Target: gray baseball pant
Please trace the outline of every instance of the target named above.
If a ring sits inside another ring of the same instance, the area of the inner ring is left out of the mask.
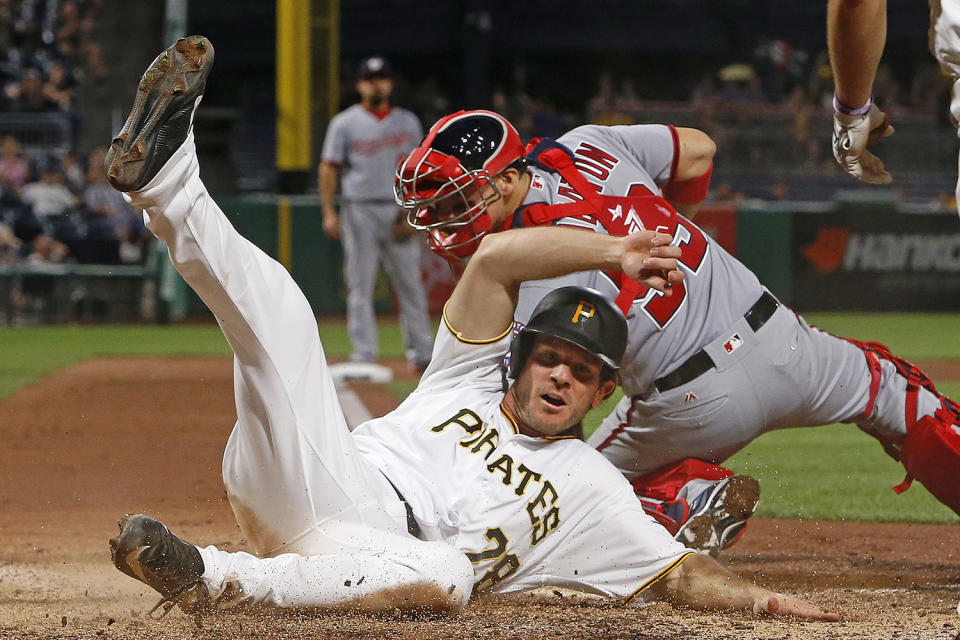
[[[353,349],[350,360],[375,362],[379,355],[379,345],[373,299],[375,281],[381,258],[395,290],[399,304],[399,318],[402,329],[407,361],[425,365],[430,359],[433,341],[425,291],[421,277],[421,240],[417,236],[399,241],[393,238],[392,225],[398,211],[394,203],[372,202],[345,202],[340,209],[341,233],[344,250],[344,271],[347,288],[347,326]]]

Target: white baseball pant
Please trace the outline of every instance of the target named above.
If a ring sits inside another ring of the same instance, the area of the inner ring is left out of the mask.
[[[242,531],[259,555],[224,552],[211,546],[201,549],[205,570],[203,577],[215,601],[225,607],[238,603],[303,608],[347,607],[371,610],[416,604],[418,599],[447,608],[464,607],[472,591],[473,571],[466,555],[444,543],[422,541],[407,533],[404,507],[383,475],[361,456],[348,431],[328,369],[311,307],[285,269],[236,232],[201,183],[192,133],[146,188],[130,195],[132,204],[145,210],[145,221],[152,232],[167,243],[173,264],[213,312],[234,353],[234,385],[238,419],[226,447],[222,472],[230,501]]]

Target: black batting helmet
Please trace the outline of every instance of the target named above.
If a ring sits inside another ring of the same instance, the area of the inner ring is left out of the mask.
[[[534,338],[538,334],[556,337],[578,346],[599,358],[608,369],[616,373],[626,348],[628,331],[625,317],[616,305],[596,291],[585,287],[568,286],[556,289],[545,296],[536,306],[527,325],[513,341],[510,352],[510,377],[516,378],[524,367],[533,347]]]

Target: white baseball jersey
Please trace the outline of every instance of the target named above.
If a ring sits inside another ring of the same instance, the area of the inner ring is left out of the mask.
[[[382,470],[409,503],[425,540],[444,540],[466,553],[475,566],[476,588],[503,592],[554,584],[610,596],[632,598],[691,553],[646,514],[622,475],[595,450],[576,438],[535,438],[520,434],[512,417],[501,409],[504,387],[500,364],[508,348],[511,332],[485,343],[463,341],[445,322],[439,331],[432,361],[418,387],[394,412],[360,426],[353,434],[363,455]]]
[[[762,288],[756,276],[692,222],[678,215],[670,221],[628,209],[611,214],[624,217],[633,231],[658,228],[672,234],[683,251],[680,263],[686,279],[669,298],[651,289],[635,301],[628,316],[629,340],[621,371],[624,394],[633,395],[647,390],[655,379],[673,370],[743,314],[761,296]],[[573,152],[577,168],[603,195],[620,196],[651,194],[660,195],[659,185],[672,178],[678,159],[677,137],[674,128],[662,125],[603,126],[585,125],[566,133],[557,140]],[[516,321],[525,324],[538,301],[552,289],[574,284],[593,288],[615,300],[620,289],[611,277],[598,270],[523,284],[516,314]],[[534,167],[529,191],[523,206],[539,203],[556,204],[580,200],[573,190],[557,173],[546,172]],[[587,228],[606,233],[601,224],[594,219],[580,218],[562,218],[557,224]]]
[[[258,555],[205,547],[203,579],[217,607],[241,602],[286,607],[356,606],[409,587],[434,590],[456,608],[464,605],[474,588],[506,591],[541,585],[561,585],[631,599],[690,554],[642,511],[625,480],[600,454],[580,441],[535,439],[518,434],[512,421],[499,410],[504,394],[499,365],[509,345],[509,332],[487,343],[464,343],[443,325],[430,366],[417,390],[395,411],[350,433],[346,425],[310,306],[286,270],[235,231],[203,185],[191,135],[147,187],[131,195],[133,204],[144,209],[149,228],[167,243],[173,263],[214,314],[234,352],[236,423],[224,452],[223,473],[226,491],[242,532]],[[409,535],[405,510],[388,478],[410,503],[426,540]]]
[[[394,203],[393,184],[394,171],[401,160],[423,137],[422,127],[418,119],[411,111],[393,106],[385,116],[379,117],[360,104],[355,104],[335,116],[330,122],[323,145],[322,160],[342,166],[341,198],[348,202],[375,202]]]

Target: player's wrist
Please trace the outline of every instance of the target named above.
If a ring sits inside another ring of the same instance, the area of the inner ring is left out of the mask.
[[[833,95],[833,105],[835,112],[846,116],[857,117],[861,117],[867,115],[874,103],[872,94],[864,105],[860,107],[851,107],[841,103],[836,94]]]

